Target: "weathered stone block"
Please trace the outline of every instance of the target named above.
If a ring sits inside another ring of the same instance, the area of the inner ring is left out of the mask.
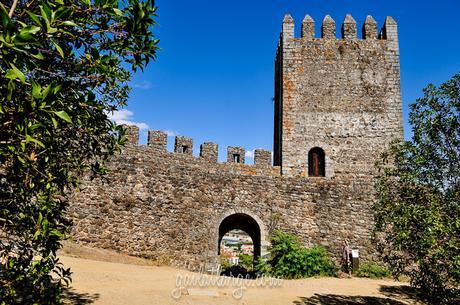
[[[218,158],[218,145],[214,143],[210,142],[206,142],[200,145],[200,157],[209,161],[213,162],[217,162]]]
[[[166,150],[167,146],[167,135],[165,132],[154,130],[149,130],[148,133],[148,138],[147,142],[149,146],[155,149],[162,150]]]
[[[193,139],[187,137],[181,136],[176,136],[175,139],[174,152],[177,153],[192,155],[193,153]]]
[[[272,163],[271,151],[260,149],[255,149],[254,154],[254,164],[260,166],[270,166]]]
[[[244,164],[245,162],[245,149],[241,147],[233,147],[229,146],[227,149],[227,162],[230,163],[239,163]]]
[[[130,145],[137,145],[139,141],[139,129],[137,126],[133,125],[123,125],[126,131],[125,136],[127,140],[127,144]]]

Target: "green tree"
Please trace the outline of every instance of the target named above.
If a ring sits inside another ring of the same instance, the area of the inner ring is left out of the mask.
[[[125,105],[130,90],[128,83],[132,74],[155,58],[158,40],[154,38],[152,30],[156,9],[153,0],[8,0],[0,2],[0,294],[0,304],[60,304],[63,285],[70,280],[70,270],[63,267],[55,254],[69,230],[70,222],[65,213],[68,202],[68,194],[78,185],[80,176],[87,171],[92,177],[104,173],[103,163],[124,141],[124,130],[108,120],[107,114]]]
[[[413,285],[422,289],[433,303],[446,303],[458,293],[460,273],[460,101],[460,73],[440,86],[428,85],[424,90],[424,96],[411,105],[409,120],[413,129],[413,136],[411,141],[393,143],[390,149],[377,164],[379,175],[377,184],[378,200],[375,207],[376,215],[376,236],[380,253],[394,275],[404,274],[410,278]]]

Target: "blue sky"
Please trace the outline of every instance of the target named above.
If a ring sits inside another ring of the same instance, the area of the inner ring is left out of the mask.
[[[239,0],[227,1],[219,0],[193,1],[157,0],[159,25],[155,30],[156,35],[161,41],[157,61],[150,64],[143,73],[139,73],[132,79],[133,90],[126,110],[118,114],[118,118],[140,123],[143,129],[140,141],[145,143],[146,128],[168,131],[170,135],[180,134],[194,138],[194,150],[196,155],[202,142],[211,141],[219,144],[219,159],[224,160],[227,145],[244,146],[249,152],[256,148],[272,149],[273,125],[273,62],[283,14],[290,13],[295,20],[297,36],[300,31],[300,24],[305,14],[311,15],[316,21],[316,30],[318,38],[322,19],[329,13],[340,27],[346,13],[351,13],[360,27],[368,14],[373,15],[381,27],[386,16],[391,15],[398,22],[401,59],[401,79],[406,138],[410,135],[410,127],[407,123],[408,105],[422,95],[422,88],[431,83],[440,84],[460,70],[460,2],[456,0],[421,1],[389,0]],[[169,136],[169,149],[173,144],[174,138]]]

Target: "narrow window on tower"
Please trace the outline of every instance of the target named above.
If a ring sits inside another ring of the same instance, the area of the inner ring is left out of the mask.
[[[308,154],[308,175],[312,177],[324,177],[325,175],[325,155],[324,150],[318,147],[315,147],[310,150]]]
[[[188,146],[187,145],[183,145],[182,148],[182,153],[185,153],[183,154],[188,153]]]
[[[238,163],[240,163],[240,155],[238,154],[233,154],[233,162]]]

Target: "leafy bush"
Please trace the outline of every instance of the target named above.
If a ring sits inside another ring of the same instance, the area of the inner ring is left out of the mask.
[[[270,275],[286,278],[298,278],[309,277],[318,275],[335,276],[337,271],[337,267],[333,261],[328,256],[324,248],[320,246],[315,246],[309,249],[303,246],[294,235],[280,231],[275,231],[271,239],[272,247],[269,262],[270,268],[259,262],[258,267],[270,270]]]
[[[389,277],[391,276],[391,272],[385,267],[378,264],[374,262],[371,262],[361,265],[356,274],[356,276],[360,277],[364,277],[373,279],[377,279]]]
[[[425,95],[410,106],[409,120],[412,126],[413,133],[412,140],[394,143],[377,164],[378,176],[376,187],[378,199],[375,205],[375,235],[379,251],[383,260],[395,276],[403,275],[409,277],[412,285],[420,289],[429,300],[429,304],[453,304],[460,295],[460,223],[460,116],[460,73],[440,86],[429,85],[423,90]]]
[[[272,268],[267,259],[265,258],[259,257],[255,263],[255,273],[259,276],[266,275],[270,275],[272,272]]]
[[[247,270],[252,271],[254,268],[254,259],[252,255],[241,253],[239,256],[239,265],[246,269]]]

